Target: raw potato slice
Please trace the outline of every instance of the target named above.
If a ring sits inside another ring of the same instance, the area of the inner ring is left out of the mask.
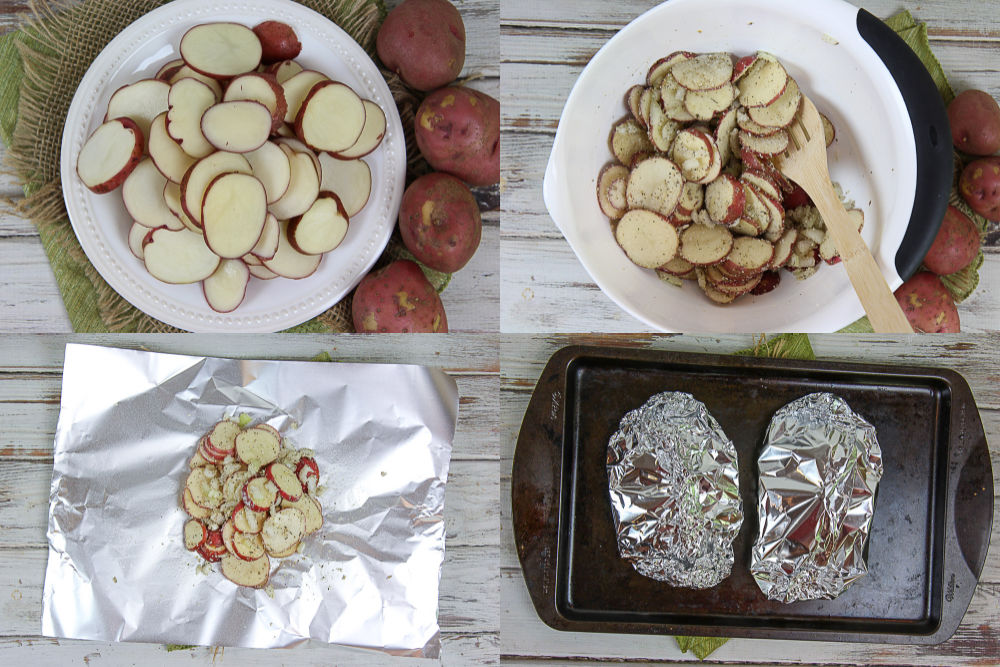
[[[342,83],[329,81],[320,83],[314,86],[304,101],[295,121],[296,136],[315,151],[327,151],[336,153],[352,147],[359,139],[366,123],[366,109],[362,99],[348,86]]]
[[[230,80],[223,97],[223,102],[238,101],[255,101],[265,106],[271,114],[272,118],[271,133],[276,132],[284,123],[284,118],[287,112],[287,104],[282,87],[273,76],[259,73],[248,73]]]
[[[169,82],[172,86],[184,78],[192,78],[197,80],[208,86],[214,93],[216,102],[221,100],[223,91],[220,83],[215,79],[196,71],[185,64],[170,77]]]
[[[609,141],[611,151],[622,164],[629,164],[636,153],[651,152],[654,148],[647,131],[636,121],[632,119],[624,119],[613,125]]]
[[[798,112],[802,98],[798,85],[793,78],[789,77],[784,91],[778,99],[764,107],[752,107],[748,109],[749,117],[760,126],[769,127],[784,128],[791,124]]]
[[[314,86],[322,82],[329,81],[328,77],[319,72],[311,70],[303,70],[282,83],[287,105],[287,109],[284,121],[290,124],[294,123],[304,101]]]
[[[255,101],[234,101],[216,104],[205,112],[201,120],[201,130],[208,142],[220,150],[238,153],[245,153],[259,149],[268,139],[271,133],[272,115],[263,104]]]
[[[256,512],[267,512],[277,499],[277,489],[270,481],[263,477],[255,477],[246,484],[243,490],[242,499],[246,507]]]
[[[233,535],[237,532],[233,520],[229,518],[223,525],[221,530],[223,542],[226,548],[228,553],[235,553],[235,549],[233,543]]]
[[[149,136],[150,123],[158,115],[167,110],[167,96],[171,86],[163,81],[155,79],[145,79],[123,86],[116,91],[109,100],[106,120],[124,117],[130,118],[137,124],[144,136]]]
[[[292,279],[300,279],[305,278],[313,274],[319,266],[323,255],[308,255],[298,252],[290,243],[287,234],[287,222],[281,222],[278,246],[273,258],[263,261],[264,266],[279,276]]]
[[[246,561],[233,554],[227,553],[221,557],[221,572],[227,579],[240,586],[262,589],[268,583],[270,568],[270,561],[267,554],[255,561]]]
[[[640,97],[639,106],[639,110],[641,115],[637,118],[643,126],[648,128],[650,112],[651,108],[654,103],[659,104],[659,93],[658,89],[646,88]]]
[[[720,120],[716,129],[715,142],[720,154],[720,161],[724,169],[728,165],[733,155],[731,147],[731,136],[734,130],[737,126],[737,112],[735,108],[726,112]]]
[[[745,147],[740,147],[739,150],[741,159],[746,170],[761,173],[768,177],[772,181],[778,185],[780,189],[786,192],[792,192],[794,188],[792,185],[773,164],[770,160],[763,156],[757,154]]]
[[[324,522],[320,502],[312,496],[303,493],[297,501],[283,500],[281,504],[282,508],[293,508],[297,509],[303,513],[305,520],[305,535],[313,534],[321,528]]]
[[[738,59],[735,65],[732,77],[732,83],[736,83],[741,80],[744,75],[748,73],[749,69],[755,64],[760,56],[759,53]]]
[[[155,78],[169,83],[174,74],[184,65],[184,61],[181,59],[175,59],[168,62],[161,67],[154,76]]]
[[[658,268],[658,270],[680,277],[689,274],[696,267],[686,260],[679,256],[676,256],[670,261]]]
[[[243,154],[250,165],[253,175],[259,179],[264,186],[268,205],[275,203],[287,192],[291,178],[291,170],[288,157],[276,143],[266,142],[260,148]]]
[[[302,457],[299,462],[296,468],[296,475],[302,483],[304,487],[312,489],[318,481],[319,475],[318,466],[314,459],[310,457]]]
[[[183,222],[169,210],[163,195],[167,180],[158,170],[152,160],[147,158],[138,165],[125,180],[122,189],[123,202],[132,219],[137,223],[151,229],[161,227],[176,231],[184,228]]]
[[[310,208],[318,196],[320,189],[319,175],[311,154],[291,151],[288,155],[290,166],[290,184],[285,194],[276,202],[270,205],[270,210],[278,220],[286,220],[302,214]]]
[[[236,437],[235,444],[236,456],[247,465],[257,468],[261,468],[277,459],[280,447],[280,438],[274,435],[270,430],[253,427],[242,432]]]
[[[301,483],[292,470],[283,464],[275,462],[269,465],[266,469],[265,473],[268,479],[274,483],[278,490],[279,495],[285,500],[294,501],[302,497],[303,493],[303,488]]]
[[[685,51],[677,51],[655,62],[650,68],[647,73],[647,81],[646,85],[654,88],[661,84],[663,79],[673,66],[681,62],[690,60],[696,56],[694,53]]]
[[[86,187],[98,194],[109,192],[120,186],[142,159],[144,138],[141,131],[135,122],[127,118],[110,120],[98,127],[83,145],[77,161],[77,173]]]
[[[247,533],[239,532],[234,530],[232,538],[233,553],[244,561],[254,561],[266,555],[263,542],[260,535],[256,533]]]
[[[202,285],[205,298],[210,307],[215,311],[221,313],[233,312],[244,300],[250,276],[249,267],[240,259],[224,259],[214,273],[203,281]]]
[[[153,277],[164,282],[174,284],[186,284],[199,282],[212,274],[218,266],[220,258],[208,248],[201,235],[186,229],[175,231],[161,228],[152,231],[143,247],[145,267]]]
[[[187,31],[182,38],[179,47],[180,55],[188,66],[204,75],[219,79],[224,79],[255,70],[261,62],[262,49],[260,41],[250,28],[239,24],[219,22],[196,26]]]
[[[623,179],[627,179],[630,171],[620,164],[609,163],[603,168],[598,177],[597,194],[598,203],[604,215],[613,220],[617,219],[624,215],[627,204],[623,206],[617,206],[612,202],[610,193],[613,183]]]
[[[745,203],[745,195],[744,188],[736,178],[727,174],[723,174],[709,184],[706,189],[705,196],[705,209],[714,222],[727,225],[735,222],[743,215]]]
[[[235,173],[250,174],[252,170],[246,158],[239,154],[219,151],[200,160],[193,164],[184,175],[181,182],[182,202],[183,210],[196,225],[202,225],[202,205],[207,188],[217,176],[227,173]]]
[[[141,260],[143,259],[143,243],[146,237],[149,233],[150,229],[138,223],[133,223],[129,230],[128,241],[129,249],[135,257]]]
[[[631,261],[642,268],[655,269],[667,263],[676,255],[678,243],[677,232],[664,216],[648,210],[631,210],[625,214],[619,222],[616,229],[616,239]]]
[[[262,280],[271,280],[280,277],[279,275],[271,271],[261,264],[262,265],[248,265],[250,273],[255,277]]]
[[[773,243],[781,237],[784,231],[784,223],[785,213],[783,208],[778,201],[763,193],[758,193],[758,200],[762,203],[768,214],[768,223],[764,230],[765,239]]]
[[[680,234],[680,256],[690,263],[696,266],[711,265],[719,262],[728,255],[734,243],[733,236],[729,230],[724,227],[692,224]]]
[[[257,512],[252,510],[242,502],[239,502],[233,512],[233,523],[236,529],[241,532],[252,533],[259,533],[267,516],[267,512]]]
[[[322,192],[310,208],[300,216],[288,221],[287,234],[289,242],[295,250],[303,254],[312,255],[322,254],[336,249],[342,242],[348,231],[349,219],[337,195],[331,192]]]
[[[746,169],[740,176],[740,180],[754,188],[760,193],[776,200],[781,200],[781,195],[778,186],[771,181],[766,175]]]
[[[773,244],[763,239],[744,236],[735,239],[732,249],[723,265],[731,272],[753,273],[763,271],[769,266],[774,254],[774,248]]]
[[[793,229],[787,229],[775,245],[774,253],[769,266],[770,269],[775,270],[782,268],[787,264],[792,254],[793,250],[798,234],[797,230]]]
[[[302,511],[293,507],[289,507],[280,510],[272,515],[265,521],[261,534],[263,545],[267,552],[271,554],[278,554],[286,552],[295,545],[305,536],[306,528],[306,519]]]
[[[197,233],[202,233],[201,228],[190,219],[184,211],[181,199],[181,190],[180,185],[168,180],[164,188],[163,194],[163,198],[167,207],[181,222],[185,228]]]
[[[216,103],[215,92],[206,84],[194,78],[182,78],[170,87],[168,99],[169,107],[166,120],[166,129],[171,138],[191,157],[200,158],[207,156],[215,150],[202,133],[201,119],[205,112]]]
[[[275,140],[275,142],[285,153],[288,159],[291,160],[296,152],[308,156],[312,162],[318,178],[321,178],[322,169],[317,155],[307,146],[295,137],[287,138],[282,137]]]
[[[660,100],[663,112],[672,120],[680,122],[688,122],[695,119],[687,110],[684,106],[684,98],[687,92],[674,78],[672,74],[668,74],[663,80],[660,87]]]
[[[765,137],[756,136],[743,131],[740,132],[740,141],[743,146],[756,153],[766,156],[770,156],[779,154],[785,151],[788,147],[789,142],[788,135],[784,130],[779,129],[776,133]]]
[[[248,263],[253,259],[259,266],[263,266],[260,262],[265,259],[272,259],[277,249],[280,232],[280,227],[276,218],[270,213],[268,213],[258,242],[251,251],[244,259]]]
[[[707,132],[696,127],[692,127],[679,131],[674,141],[671,151],[671,157],[683,174],[686,180],[702,184],[706,184],[714,180],[719,174],[721,170],[721,160],[713,139]]]
[[[745,196],[745,200],[744,211],[741,218],[753,227],[755,231],[748,235],[755,236],[765,231],[770,225],[770,214],[761,197],[754,188],[741,182]]]
[[[737,124],[741,130],[755,136],[766,137],[776,134],[781,128],[766,127],[758,124],[751,119],[747,109],[738,106],[737,111]]]
[[[698,91],[688,91],[683,102],[685,108],[696,120],[709,121],[719,114],[727,110],[735,99],[736,95],[734,88],[728,81],[717,89]]]
[[[757,273],[746,278],[741,282],[733,284],[729,283],[713,283],[709,277],[712,287],[722,293],[736,297],[742,296],[752,291],[760,283],[763,273]],[[708,271],[713,267],[709,267],[706,273],[708,276]]]
[[[833,143],[836,137],[835,127],[831,121],[824,114],[819,114],[823,125],[826,145],[828,147]]]
[[[216,506],[221,498],[217,484],[217,479],[210,477],[207,472],[207,468],[199,467],[190,471],[185,483],[185,487],[190,493],[193,501],[201,507],[210,508]]]
[[[340,200],[348,217],[352,217],[359,213],[368,202],[372,188],[372,180],[371,169],[363,159],[343,160],[337,159],[326,153],[321,153],[318,158],[321,165],[322,180],[320,186],[320,191],[330,191],[336,193]]]
[[[626,92],[625,99],[625,104],[635,121],[644,126],[640,109],[640,101],[645,88],[641,85],[634,85]]]
[[[681,196],[678,202],[677,210],[683,210],[688,215],[702,207],[704,203],[704,187],[700,184],[692,182],[686,182],[682,190]]]
[[[780,63],[775,60],[767,58],[758,58],[740,82],[739,87],[739,102],[746,107],[766,106],[777,100],[785,90],[789,78],[785,69]]]
[[[157,116],[151,124],[148,149],[149,154],[156,166],[165,177],[174,183],[181,183],[187,171],[196,160],[188,155],[170,136],[166,127],[167,112],[164,112]]]
[[[701,91],[716,89],[730,82],[733,72],[733,65],[731,56],[727,53],[710,53],[696,56],[695,58],[679,62],[670,69],[670,73],[679,84],[688,90]]]
[[[627,198],[626,194],[627,181],[627,177],[614,179],[608,187],[607,192],[608,200],[614,208],[624,211],[627,207]]]
[[[229,475],[224,477],[222,485],[223,497],[230,501],[233,498],[239,498],[244,487],[254,476],[248,469],[241,469],[235,470]]]
[[[626,188],[626,195],[629,208],[636,209],[644,209],[657,212],[665,216],[672,214],[679,200],[685,180],[677,166],[668,159],[661,157],[653,157],[641,162],[629,173]]]
[[[182,504],[187,514],[196,519],[207,519],[212,515],[212,511],[195,503],[190,491],[186,486],[182,494]]]
[[[185,523],[183,531],[184,533],[184,544],[186,549],[193,551],[202,546],[206,541],[208,532],[205,526],[198,519],[190,519]]]
[[[716,289],[707,281],[704,269],[698,268],[696,273],[699,286],[710,299],[714,302],[723,305],[731,303],[736,299],[736,296],[726,294]]]
[[[279,84],[283,84],[289,79],[303,70],[302,66],[294,60],[285,60],[268,67],[268,71],[274,75],[276,80]]]
[[[649,119],[649,124],[647,133],[649,140],[656,149],[664,153],[668,151],[681,127],[681,124],[667,117],[659,104],[654,104],[650,106]]]
[[[260,239],[268,212],[264,187],[258,179],[248,174],[231,173],[217,176],[205,191],[202,210],[202,221],[206,243],[216,254],[225,259],[238,259],[252,250]]]
[[[206,437],[208,444],[216,450],[224,455],[228,455],[235,451],[235,439],[241,431],[240,426],[235,422],[227,419],[216,423]]]
[[[381,143],[384,137],[387,127],[385,115],[381,107],[369,100],[363,100],[365,112],[365,121],[361,134],[353,146],[346,150],[338,152],[337,156],[342,159],[353,159],[360,158],[373,152]]]

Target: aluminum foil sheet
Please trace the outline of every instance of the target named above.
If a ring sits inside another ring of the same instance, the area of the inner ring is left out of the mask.
[[[439,656],[438,587],[445,546],[444,495],[458,408],[456,384],[441,371],[418,366],[235,360],[151,353],[73,344],[66,347],[61,407],[55,442],[48,525],[49,556],[43,592],[42,633],[49,636],[97,640],[281,648],[311,639],[407,656]],[[238,587],[222,576],[216,563],[207,575],[196,571],[203,559],[184,548],[181,529],[187,517],[178,501],[198,439],[221,417],[243,414],[276,427],[296,448],[313,448],[319,466],[324,526],[303,540],[303,552],[272,562],[271,591]]]
[[[876,491],[883,472],[881,453],[874,427],[851,409],[844,399],[829,393],[814,393],[796,400],[779,409],[772,418],[758,463],[759,473],[758,509],[759,533],[751,554],[751,573],[768,598],[784,602],[836,598],[853,582],[868,574],[864,554],[873,515]]]
[[[737,454],[734,445],[702,403],[686,392],[665,392],[653,396],[642,406],[626,414],[609,442],[607,466],[610,494],[619,552],[642,575],[680,587],[705,588],[715,586],[730,574],[734,560],[732,543],[739,532],[743,519],[742,501],[739,494]]]

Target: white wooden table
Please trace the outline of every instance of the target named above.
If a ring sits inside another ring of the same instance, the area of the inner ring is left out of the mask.
[[[37,233],[31,222],[4,207],[0,207],[0,280],[0,330],[22,332],[68,332],[72,330],[54,278]],[[462,332],[497,332],[500,324],[500,212],[493,211],[483,214],[483,232],[480,248],[468,265],[454,275],[442,298],[448,317],[450,330]],[[467,33],[467,57],[462,77],[478,74],[483,76],[468,85],[499,98],[500,80],[499,5],[498,0],[455,0],[455,4],[462,13]],[[0,0],[0,31],[16,25],[18,15],[26,10],[29,0]],[[0,198],[21,199],[20,185],[8,174],[0,174]],[[386,5],[392,9],[402,0],[387,0]],[[4,150],[0,144],[0,159]]]
[[[660,3],[656,0],[582,0],[551,2],[532,0],[503,0],[500,17],[503,59],[500,72],[505,83],[502,99],[503,202],[502,247],[502,332],[643,332],[652,330],[620,309],[596,286],[550,218],[542,200],[541,186],[545,167],[565,100],[580,73],[600,47],[636,16]],[[930,27],[932,47],[956,89],[981,88],[1000,98],[1000,30],[995,3],[978,0],[928,0],[919,3],[896,0],[850,0],[884,19],[905,7]],[[991,236],[978,292],[959,307],[963,331],[996,331],[1000,327],[1000,238]]]
[[[552,353],[570,344],[601,344],[692,352],[726,354],[753,346],[753,339],[747,335],[708,337],[680,336],[642,336],[628,337],[555,335],[551,336],[505,335],[501,342],[501,401],[503,425],[502,464],[505,475],[503,481],[500,601],[501,657],[505,665],[569,665],[581,660],[675,665],[698,661],[692,654],[682,654],[671,637],[558,632],[543,624],[534,611],[520,569],[513,537],[509,499],[512,459],[521,420],[537,380]],[[986,563],[968,613],[952,639],[938,646],[918,646],[738,639],[732,640],[710,656],[709,664],[766,667],[790,664],[827,665],[906,665],[994,667],[1000,663],[1000,521],[1000,495],[995,495],[992,539]],[[966,376],[977,402],[990,446],[995,491],[1000,493],[1000,384],[997,380],[997,352],[1000,336],[941,335],[891,339],[873,335],[857,338],[834,334],[809,337],[819,359],[949,367]]]
[[[67,340],[164,352],[228,357],[307,360],[326,350],[336,360],[393,363],[415,363],[443,368],[459,382],[460,412],[446,494],[446,557],[441,579],[439,621],[442,631],[444,664],[479,664],[495,662],[498,650],[499,530],[499,390],[498,339],[494,336],[341,336],[205,336],[183,335],[137,336],[0,336],[0,552],[0,665],[130,664],[135,665],[324,665],[433,664],[427,660],[391,659],[375,652],[346,651],[315,642],[290,650],[224,649],[224,660],[213,658],[213,649],[201,648],[169,652],[162,645],[61,640],[40,637],[42,587],[47,557],[46,524],[52,468],[52,446],[59,408],[63,349]]]

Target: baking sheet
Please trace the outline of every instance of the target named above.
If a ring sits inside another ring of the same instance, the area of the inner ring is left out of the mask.
[[[43,595],[42,635],[83,639],[255,647],[288,647],[309,639],[406,655],[438,657],[440,646],[437,618],[438,586],[445,545],[444,494],[458,410],[457,384],[442,371],[419,366],[238,360],[164,354],[71,344],[66,347],[61,408],[56,435],[48,524],[49,556]],[[303,552],[271,564],[273,593],[237,587],[214,568],[207,575],[196,572],[203,559],[183,548],[182,527],[187,518],[178,501],[198,439],[220,418],[242,414],[275,426],[297,447],[313,448],[319,466],[324,526],[305,540]]]

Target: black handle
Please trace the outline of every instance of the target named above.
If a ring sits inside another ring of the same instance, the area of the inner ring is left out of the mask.
[[[895,259],[898,274],[905,280],[916,272],[935,238],[948,205],[954,172],[951,132],[946,111],[937,87],[924,65],[905,41],[883,22],[864,9],[860,9],[857,16],[857,26],[859,33],[881,59],[893,77],[902,95],[910,117],[916,148],[916,187],[913,208],[907,229]]]

